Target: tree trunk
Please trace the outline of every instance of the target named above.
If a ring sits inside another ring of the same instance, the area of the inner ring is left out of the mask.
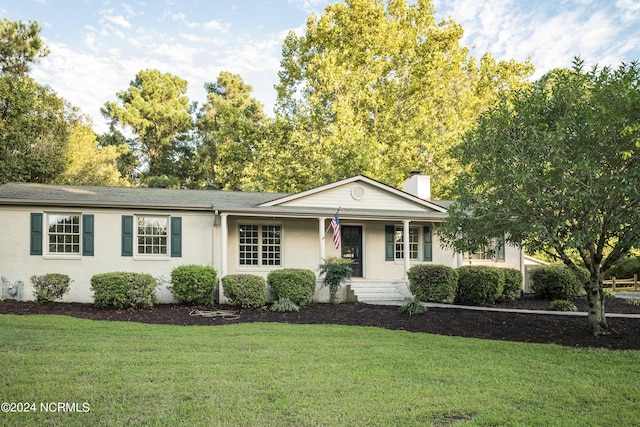
[[[586,288],[587,295],[589,328],[594,335],[601,335],[608,334],[609,331],[605,315],[604,293],[603,292],[598,275],[594,275],[597,277],[591,277],[589,283]]]

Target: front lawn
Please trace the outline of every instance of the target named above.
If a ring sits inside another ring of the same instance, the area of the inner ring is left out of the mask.
[[[0,425],[227,425],[231,426],[402,425],[634,425],[640,417],[640,351],[581,350],[557,346],[478,340],[361,327],[276,324],[248,324],[188,327],[84,320],[59,316],[24,316],[0,315],[0,353],[2,357],[0,396],[2,402],[35,403],[35,411],[24,413],[0,413]],[[57,410],[46,412],[41,404]]]

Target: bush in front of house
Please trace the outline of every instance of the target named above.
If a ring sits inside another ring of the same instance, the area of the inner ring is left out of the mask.
[[[409,288],[413,295],[420,301],[442,303],[453,303],[455,299],[458,282],[458,272],[454,269],[445,265],[433,264],[420,264],[414,266],[408,270]]]
[[[505,280],[503,289],[502,294],[499,299],[499,302],[508,302],[513,301],[520,297],[522,288],[522,283],[523,277],[521,271],[517,269],[513,268],[502,268]]]
[[[94,303],[96,307],[103,308],[111,307],[119,309],[130,309],[151,308],[157,301],[156,291],[157,281],[149,274],[126,272],[114,272],[94,275],[91,279],[91,288],[94,293]]]
[[[70,288],[70,277],[66,275],[57,273],[43,274],[45,275],[33,276],[30,279],[34,289],[33,294],[36,299],[36,302],[41,303],[47,303],[52,302],[57,299],[62,298],[64,294],[68,292]]]
[[[560,300],[571,299],[581,294],[583,289],[581,283],[573,272],[567,266],[560,264],[552,264],[533,268],[530,273],[531,283],[531,289],[535,296],[539,298],[553,300]]]
[[[577,312],[577,308],[576,306],[573,302],[566,300],[553,300],[550,304],[551,309],[554,311]]]
[[[505,277],[501,268],[486,266],[463,266],[458,269],[458,284],[455,303],[461,304],[486,306],[495,304],[502,295],[504,287]]]
[[[232,275],[228,275],[222,278],[223,292],[224,296],[230,300],[230,304],[234,306],[239,306],[243,308],[255,308],[264,306],[267,300],[266,287],[266,283],[264,278],[256,275],[248,274],[236,274]]]
[[[283,269],[270,272],[267,278],[267,283],[272,292],[274,301],[284,298],[288,299],[299,306],[304,306],[311,302],[316,289],[316,277],[314,271],[303,269]]]
[[[426,312],[426,308],[417,298],[413,298],[413,299],[407,302],[400,307],[399,310],[400,311],[407,314],[411,316],[422,314]]]
[[[277,301],[274,301],[271,307],[271,311],[278,312],[286,312],[299,311],[300,307],[288,298],[284,297],[280,297]]]
[[[171,286],[168,287],[174,297],[183,303],[197,305],[207,305],[212,304],[217,281],[217,271],[211,266],[190,264],[179,266],[173,269],[171,273]]]

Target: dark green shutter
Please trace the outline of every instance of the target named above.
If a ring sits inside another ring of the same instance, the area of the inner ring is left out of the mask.
[[[127,215],[122,215],[122,256],[133,256],[133,220],[133,216]]]
[[[31,213],[31,219],[30,230],[31,234],[30,239],[30,255],[42,255],[43,237],[43,213]]]
[[[395,226],[391,225],[385,226],[385,261],[394,261],[395,243],[394,234],[395,236]]]
[[[82,256],[94,256],[94,214],[86,214],[82,216]]]
[[[182,231],[182,224],[181,217],[171,217],[171,231],[170,229],[171,237],[170,241],[171,243],[171,257],[182,257],[182,241],[181,237]]]
[[[425,226],[423,230],[423,261],[433,261],[432,246],[432,226]]]

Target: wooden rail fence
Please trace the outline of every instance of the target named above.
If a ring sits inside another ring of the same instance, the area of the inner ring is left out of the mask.
[[[611,285],[612,291],[621,290],[628,290],[632,289],[636,291],[638,290],[638,275],[634,273],[634,277],[630,279],[617,279],[616,277],[612,277],[612,279],[608,280],[603,280],[603,285]]]

